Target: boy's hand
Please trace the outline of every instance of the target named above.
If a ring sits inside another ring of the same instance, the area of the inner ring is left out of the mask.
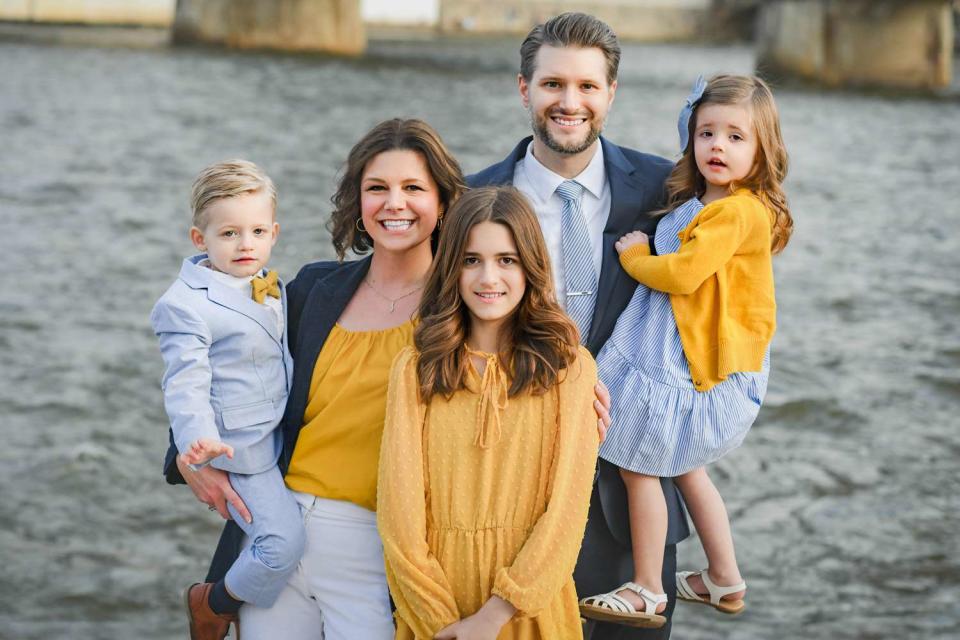
[[[179,455],[185,463],[189,465],[200,465],[224,454],[229,458],[233,459],[234,451],[232,447],[218,440],[201,438],[191,443],[189,450]]]
[[[251,514],[240,497],[235,491],[229,481],[228,475],[225,471],[208,466],[196,471],[191,470],[179,455],[176,460],[177,467],[187,484],[193,492],[197,500],[216,511],[226,520],[233,519],[226,505],[230,503],[247,523],[252,522]]]
[[[619,255],[632,246],[642,243],[646,244],[649,243],[649,236],[641,231],[633,231],[621,237],[614,245]]]

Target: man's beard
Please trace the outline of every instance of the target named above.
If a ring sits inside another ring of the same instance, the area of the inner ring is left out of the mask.
[[[574,155],[587,150],[601,135],[603,127],[603,122],[598,123],[595,119],[588,120],[590,129],[583,141],[579,143],[572,143],[565,145],[552,136],[548,127],[549,118],[545,118],[531,111],[531,125],[536,137],[554,152],[567,155]]]

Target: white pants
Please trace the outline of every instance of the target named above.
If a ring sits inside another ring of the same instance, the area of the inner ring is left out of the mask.
[[[385,575],[382,544],[377,531],[375,513],[348,502],[325,499],[298,492],[292,492],[300,507],[306,534],[305,550],[298,567],[271,608],[263,608],[247,603],[240,610],[240,627],[242,640],[357,640],[391,640],[395,634]]]

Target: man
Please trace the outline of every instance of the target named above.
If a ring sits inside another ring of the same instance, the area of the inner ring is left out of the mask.
[[[600,136],[616,91],[620,49],[617,37],[606,23],[583,13],[565,13],[533,28],[521,46],[521,69],[518,78],[520,98],[530,117],[533,135],[521,141],[506,159],[466,179],[471,186],[513,184],[530,199],[539,218],[553,264],[557,295],[580,328],[584,343],[596,357],[637,285],[621,268],[613,243],[627,232],[638,229],[652,236],[657,222],[650,214],[663,203],[663,183],[673,164],[665,159],[618,146]],[[586,533],[574,577],[580,597],[606,592],[634,577],[625,487],[616,468],[601,459],[592,497]],[[660,629],[636,629],[609,623],[594,623],[592,640],[648,640],[669,638],[675,597],[676,544],[689,534],[682,501],[671,480],[662,480],[669,516],[662,580],[669,598],[665,614],[669,622]]]

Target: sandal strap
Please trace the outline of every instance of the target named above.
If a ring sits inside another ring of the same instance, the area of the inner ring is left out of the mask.
[[[632,591],[641,597],[645,604],[645,609],[644,613],[649,614],[656,614],[656,609],[659,604],[663,603],[667,603],[668,599],[666,593],[655,593],[633,582],[626,582],[615,591],[626,589]]]
[[[636,613],[636,610],[629,601],[613,592],[606,593],[588,597],[583,600],[584,604],[606,608],[610,609],[611,611],[623,613]]]
[[[688,600],[700,600],[704,599],[701,595],[696,593],[694,589],[688,584],[687,579],[691,576],[696,574],[696,572],[684,571],[676,573],[676,587],[678,597]]]
[[[701,573],[701,578],[710,595],[711,604],[718,605],[722,597],[746,589],[746,583],[743,581],[734,585],[722,586],[716,585],[709,577],[708,571],[704,570]]]
[[[745,581],[732,585],[724,586],[716,585],[709,577],[708,571],[704,569],[698,572],[679,572],[677,575],[677,587],[683,597],[690,599],[698,599],[703,600],[704,596],[695,592],[688,584],[687,579],[690,576],[699,574],[702,581],[709,594],[709,600],[712,605],[719,605],[722,598],[727,595],[747,589]]]

